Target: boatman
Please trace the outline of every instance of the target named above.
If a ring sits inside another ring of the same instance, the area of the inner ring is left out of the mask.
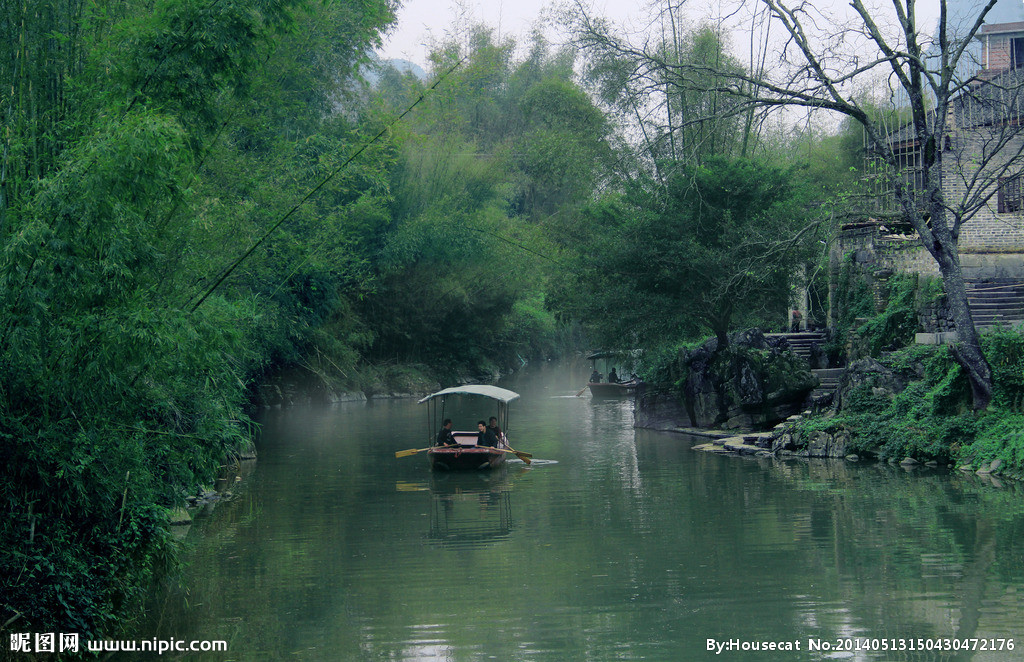
[[[619,383],[619,379],[615,368],[613,367],[608,375],[608,379],[609,383]]]
[[[487,427],[484,421],[478,421],[478,435],[477,446],[496,447],[498,446],[498,440],[493,430]]]
[[[502,436],[502,429],[498,426],[496,417],[490,417],[487,428],[494,433],[495,439],[501,440]]]
[[[436,439],[435,446],[444,446],[457,445],[457,444],[452,431],[452,419],[445,419]]]

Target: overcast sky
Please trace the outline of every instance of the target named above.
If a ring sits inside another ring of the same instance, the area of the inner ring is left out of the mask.
[[[381,53],[383,57],[407,59],[425,67],[429,40],[442,41],[461,16],[471,22],[484,23],[494,28],[499,35],[528,35],[545,10],[551,6],[551,0],[466,0],[459,2],[452,0],[404,0],[404,6],[398,11],[398,24],[386,41]],[[618,22],[634,15],[643,4],[643,0],[598,0],[589,4],[594,7],[596,12],[611,17]]]
[[[401,58],[410,60],[426,68],[426,56],[431,39],[441,42],[457,22],[482,22],[492,27],[501,35],[527,35],[551,5],[553,0],[405,0],[398,14],[398,24],[388,37],[381,53],[385,58]],[[594,14],[608,16],[617,24],[632,21],[635,26],[641,24],[645,13],[643,8],[650,2],[664,5],[664,0],[588,0]],[[990,22],[1024,21],[1024,0],[1001,0],[990,15]],[[689,0],[683,4],[689,13],[699,17],[719,15],[723,12],[724,0]],[[919,0],[918,5],[919,19],[922,25],[932,25],[938,18],[938,0]],[[951,15],[975,14],[982,0],[948,0]],[[849,4],[847,0],[816,0],[813,5],[820,8],[824,5],[842,7]],[[555,41],[559,40],[558,34],[549,31],[549,37]]]

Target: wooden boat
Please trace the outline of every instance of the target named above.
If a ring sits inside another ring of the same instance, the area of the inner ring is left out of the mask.
[[[637,350],[627,351],[610,351],[602,350],[590,354],[586,358],[592,362],[594,374],[590,377],[596,376],[602,380],[600,368],[607,370],[616,366],[629,365],[635,365],[640,355]],[[593,397],[602,398],[631,396],[642,381],[634,375],[630,380],[613,382],[607,381],[589,381],[587,385]]]
[[[497,415],[498,425],[503,431],[497,447],[477,446],[477,431],[452,431],[458,445],[454,446],[431,446],[426,453],[431,467],[436,470],[447,471],[472,470],[487,470],[501,466],[512,452],[509,448],[507,439],[508,419],[508,404],[520,396],[515,392],[490,385],[467,385],[445,389],[421,399],[419,403],[428,405],[428,429],[431,435],[429,443],[433,444],[444,417],[444,406],[446,398],[453,395],[464,396],[477,396],[491,399],[497,403]]]
[[[618,397],[632,395],[639,384],[639,380],[631,380],[626,382],[611,383],[607,382],[593,382],[587,384],[593,397]]]

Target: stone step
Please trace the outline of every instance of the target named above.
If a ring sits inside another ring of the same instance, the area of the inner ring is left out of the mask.
[[[1024,306],[1016,305],[1011,305],[992,303],[984,303],[977,305],[969,302],[968,305],[971,305],[971,313],[1000,313],[1005,311],[1008,313],[1019,313],[1024,310]]]
[[[824,338],[824,334],[819,332],[794,332],[790,333],[766,333],[764,337],[777,338],[782,337],[786,338],[789,342],[805,340],[808,341],[816,341],[821,342]]]
[[[971,302],[971,305],[1020,305],[1024,304],[1024,297],[1016,294],[992,295],[994,294],[977,295],[969,294],[967,300]]]
[[[977,324],[980,320],[993,320],[997,319],[1016,320],[1020,320],[1024,319],[1024,314],[1016,311],[1005,311],[977,312],[972,310],[972,316]]]
[[[968,301],[976,326],[983,330],[1005,325],[1013,326],[1024,319],[1024,280],[1005,278],[992,278],[982,280],[965,282],[968,296]]]
[[[817,332],[795,332],[791,333],[773,333],[765,334],[766,337],[775,338],[785,338],[791,351],[798,356],[802,358],[809,359],[811,354],[811,348],[816,343],[820,344],[824,342],[825,338],[824,334]]]
[[[985,301],[981,302],[977,301],[969,300],[969,305],[972,310],[984,311],[999,310],[1024,311],[1024,299],[1020,302],[998,301]]]
[[[819,381],[819,385],[811,392],[811,399],[814,400],[833,394],[838,388],[840,380],[845,370],[844,368],[832,368],[830,369],[815,369],[811,370],[812,374],[816,376]]]
[[[1024,281],[1017,279],[991,279],[993,280],[975,281],[965,281],[965,288],[969,294],[990,293],[1014,293],[1018,294],[1024,291]]]
[[[975,327],[980,330],[993,329],[999,327],[1019,327],[1024,320],[1019,318],[1015,319],[1000,317],[975,319]]]

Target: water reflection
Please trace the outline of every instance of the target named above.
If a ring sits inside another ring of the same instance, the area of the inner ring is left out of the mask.
[[[453,549],[479,547],[496,541],[509,535],[513,528],[512,507],[511,503],[512,481],[509,466],[503,466],[493,471],[485,472],[459,473],[447,472],[433,474],[430,485],[431,510],[429,538],[433,543]]]
[[[681,435],[632,429],[632,403],[574,398],[589,371],[553,370],[519,376],[510,387],[523,395],[513,425],[515,447],[538,458],[528,467],[511,458],[501,472],[433,475],[424,456],[395,460],[394,451],[421,445],[423,409],[406,401],[269,412],[256,465],[227,499],[193,526],[189,568],[165,594],[138,638],[228,639],[231,656],[162,656],[162,660],[404,660],[569,662],[599,660],[963,660],[1024,660],[1024,495],[1015,483],[1001,490],[977,476],[923,468],[911,473],[886,465],[723,457],[694,452]],[[1017,638],[1014,652],[809,652],[807,640],[851,638]],[[707,640],[802,641],[802,650],[780,656],[745,654],[719,656],[705,648]]]

